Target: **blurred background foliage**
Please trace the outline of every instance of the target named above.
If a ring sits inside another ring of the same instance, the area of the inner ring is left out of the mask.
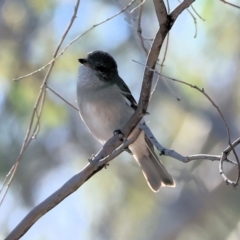
[[[34,240],[47,239],[125,239],[150,240],[221,239],[234,240],[240,238],[240,213],[239,206],[240,198],[239,187],[235,191],[224,183],[218,172],[218,162],[201,161],[184,164],[173,159],[160,157],[176,181],[176,188],[161,189],[157,194],[152,193],[147,186],[139,168],[130,155],[124,153],[111,163],[107,170],[103,170],[93,177],[77,191],[40,219],[22,238]],[[12,79],[33,71],[41,67],[49,61],[67,26],[72,15],[75,1],[65,0],[58,1],[50,0],[39,1],[27,0],[2,0],[0,4],[0,157],[0,181],[2,182],[18,155],[26,132],[43,77],[47,69],[20,81],[13,82]],[[163,71],[165,75],[203,87],[221,109],[229,125],[233,139],[240,136],[240,93],[240,10],[218,1],[199,0],[194,3],[194,7],[205,21],[200,20],[197,16],[197,37],[195,38],[194,21],[186,10],[179,18],[171,31],[168,52]],[[82,169],[87,163],[87,158],[98,151],[101,146],[91,136],[79,117],[77,111],[70,107],[51,92],[47,92],[39,134],[26,151],[9,192],[0,210],[0,239],[4,238],[30,210]],[[200,93],[186,86],[170,82],[171,90],[166,86],[166,80],[161,80],[149,106],[150,115],[146,118],[160,143],[185,155],[201,153],[218,154],[227,146],[226,130],[216,110]],[[127,82],[134,96],[138,99],[141,86],[143,67],[131,59],[144,63],[146,58],[142,50],[137,44],[126,14],[121,15],[96,28],[81,38],[64,53],[57,61],[49,79],[49,86],[73,104],[76,104],[76,78],[79,65],[77,58],[85,56],[90,50],[101,49],[110,52],[118,62],[120,75]],[[66,46],[72,39],[97,23],[113,15],[121,9],[118,3],[107,0],[97,1],[81,1],[77,18],[63,45]],[[144,2],[142,26],[144,36],[152,39],[158,26],[152,1]],[[228,176],[234,179],[237,171],[230,166],[224,166]],[[171,10],[178,4],[178,0],[170,2]],[[178,102],[172,91],[183,100]],[[123,7],[128,1],[121,1]],[[240,4],[237,0],[231,2]]]

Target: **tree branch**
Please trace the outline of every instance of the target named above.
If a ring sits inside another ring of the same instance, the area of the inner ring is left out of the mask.
[[[140,127],[145,133],[154,146],[157,148],[160,153],[160,155],[162,155],[170,157],[180,161],[184,163],[187,163],[194,160],[203,160],[220,161],[222,155],[199,154],[196,154],[187,156],[183,156],[177,152],[173,150],[170,150],[162,146],[156,139],[151,131],[146,124],[139,124]],[[238,163],[228,159],[227,160],[227,156],[223,161],[236,165],[238,165]],[[238,145],[240,142],[240,138],[233,142],[232,144],[234,147]],[[223,152],[228,155],[231,148],[228,146]]]
[[[126,140],[121,146],[121,147],[115,150],[109,155],[108,155],[103,159],[99,159],[100,154],[92,160],[89,159],[90,163],[84,167],[81,171],[70,179],[60,188],[56,191],[50,196],[38,205],[26,215],[26,216],[16,227],[6,238],[5,240],[16,240],[23,236],[36,221],[62,201],[68,196],[74,192],[81,186],[90,178],[95,174],[105,167],[107,163],[116,157],[125,150],[125,148],[136,140],[140,133],[140,130],[138,130],[131,139]],[[104,145],[103,149],[106,147]]]
[[[180,14],[192,4],[195,0],[185,0],[179,4],[170,14],[173,24],[174,23]]]

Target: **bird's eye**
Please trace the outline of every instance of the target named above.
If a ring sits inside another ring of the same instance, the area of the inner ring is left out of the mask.
[[[101,65],[99,66],[97,66],[96,69],[101,72],[106,72],[107,70],[107,68]]]

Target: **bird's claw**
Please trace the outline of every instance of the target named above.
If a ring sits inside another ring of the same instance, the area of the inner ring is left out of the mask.
[[[161,155],[159,156],[165,155],[165,149],[162,149],[159,155]]]
[[[95,156],[96,155],[92,154],[91,157],[88,158],[89,163],[90,163],[94,160]]]
[[[109,165],[108,163],[104,165],[104,167],[106,170]]]
[[[122,130],[117,129],[119,130],[115,130],[113,133],[113,135],[118,135],[119,140],[122,142],[126,141],[126,139],[121,131]]]

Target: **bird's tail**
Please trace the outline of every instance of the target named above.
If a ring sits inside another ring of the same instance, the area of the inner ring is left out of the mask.
[[[138,163],[148,184],[151,189],[155,192],[159,191],[160,187],[174,187],[175,183],[173,179],[164,166],[160,161],[154,152],[153,146],[149,140],[145,139],[145,135],[142,131],[139,136],[135,142],[129,146],[129,148],[132,152],[135,159]]]

